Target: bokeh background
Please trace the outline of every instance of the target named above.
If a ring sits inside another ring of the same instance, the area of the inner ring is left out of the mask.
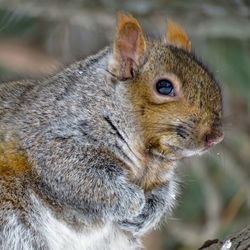
[[[117,11],[124,11],[132,14],[138,18],[146,34],[156,38],[164,37],[166,25],[166,18],[171,18],[182,25],[191,38],[194,52],[206,62],[215,75],[223,89],[225,108],[224,126],[226,135],[224,142],[202,158],[192,159],[182,162],[179,171],[182,178],[182,193],[179,199],[179,204],[172,217],[167,220],[160,229],[145,237],[146,249],[159,250],[167,249],[171,250],[198,249],[206,239],[221,238],[250,224],[250,50],[250,0],[244,0],[182,0],[146,0],[142,1],[128,0],[118,1],[112,0],[0,0],[0,77],[1,81],[20,79],[30,77],[41,77],[49,75],[59,70],[63,66],[92,54],[112,42],[114,35]]]

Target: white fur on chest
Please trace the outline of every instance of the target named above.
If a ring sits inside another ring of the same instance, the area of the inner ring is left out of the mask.
[[[48,243],[50,249],[57,250],[82,250],[99,249],[104,242],[105,238],[112,234],[112,227],[109,223],[102,227],[97,227],[93,230],[86,232],[78,232],[71,228],[63,222],[58,220],[49,214],[47,212],[47,219],[43,225],[42,232],[46,239]]]
[[[106,222],[104,225],[94,226],[95,225],[89,226],[92,230],[84,228],[82,231],[77,231],[63,221],[58,219],[52,214],[50,210],[40,206],[39,211],[42,219],[41,226],[39,230],[45,239],[48,245],[50,250],[118,250],[129,250],[138,249],[134,242],[131,242],[130,238],[115,225],[111,222]]]

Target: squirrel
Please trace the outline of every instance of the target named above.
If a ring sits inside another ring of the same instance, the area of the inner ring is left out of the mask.
[[[177,162],[184,158],[202,154],[223,140],[222,119],[223,112],[221,88],[210,71],[194,56],[188,36],[180,26],[168,19],[166,34],[163,41],[146,39],[138,21],[130,15],[119,14],[114,43],[96,54],[69,66],[58,73],[45,79],[0,83],[0,248],[4,250],[62,250],[66,249],[83,250],[118,250],[137,249],[141,247],[141,239],[144,234],[157,227],[164,218],[170,215],[175,205],[178,192],[178,177],[176,173]]]

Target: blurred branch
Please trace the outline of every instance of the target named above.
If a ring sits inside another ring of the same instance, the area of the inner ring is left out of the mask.
[[[223,241],[217,240],[210,240],[205,242],[202,247],[201,247],[197,250],[227,250],[231,249],[238,250],[245,250],[250,249],[250,227],[247,227],[241,231],[231,235],[224,240]]]
[[[242,168],[239,168],[238,163],[235,159],[234,154],[230,151],[227,150],[227,147],[223,147],[223,166],[225,167],[226,173],[233,177],[239,186],[239,190],[236,194],[231,200],[221,216],[221,198],[218,193],[218,191],[207,171],[207,168],[202,161],[197,159],[192,167],[194,172],[202,184],[203,190],[204,195],[206,199],[205,209],[206,215],[206,221],[205,225],[200,228],[196,228],[189,225],[187,226],[182,223],[176,223],[167,228],[175,238],[176,238],[188,245],[193,246],[197,245],[197,243],[213,237],[223,228],[228,228],[229,224],[232,222],[242,206],[244,202],[250,198],[250,189],[248,177]],[[218,161],[217,156],[216,157],[215,161]],[[216,245],[217,247],[219,243],[217,241]],[[213,249],[219,249],[218,247]]]
[[[221,198],[217,189],[214,184],[214,182],[210,176],[208,172],[208,168],[207,167],[201,159],[197,159],[196,163],[193,167],[195,173],[199,178],[201,182],[203,185],[204,193],[206,201],[205,211],[207,218],[206,227],[205,225],[206,231],[206,233],[207,237],[211,237],[211,235],[215,235],[217,232],[219,228],[219,219],[221,211],[222,206],[221,202]]]
[[[249,178],[242,168],[239,167],[239,163],[235,160],[234,156],[224,145],[223,150],[223,155],[224,155],[222,159],[223,161],[223,165],[226,169],[226,173],[233,177],[237,183],[244,191],[246,195],[247,203],[248,201],[248,206],[250,206],[250,185]]]
[[[201,160],[197,160],[195,166],[192,166],[193,172],[197,175],[200,180],[202,184],[204,194],[206,199],[205,210],[206,216],[206,220],[205,225],[201,228],[195,228],[188,225],[188,226],[182,223],[176,223],[172,227],[172,225],[167,228],[175,238],[179,239],[189,245],[192,246],[199,244],[207,239],[215,236],[218,232],[220,225],[220,219],[219,219],[221,211],[221,199],[216,188],[215,187],[212,180],[207,172],[207,168]]]
[[[161,239],[161,235],[160,235],[159,231],[152,231],[151,233],[145,236],[143,240],[144,244],[145,247],[142,249],[149,250],[161,250],[162,248],[161,243],[162,243]]]
[[[0,40],[0,65],[3,67],[18,73],[35,76],[47,75],[57,71],[61,65],[58,60],[50,56],[39,50],[13,40]]]
[[[111,3],[107,8],[97,8],[100,4],[99,2],[95,2],[95,9],[93,4],[89,8],[85,6],[88,1],[80,0],[68,1],[50,0],[52,1],[17,0],[1,0],[0,7],[1,8],[21,14],[34,17],[39,17],[59,21],[68,21],[72,24],[79,25],[88,28],[98,25],[110,31],[110,28],[114,26],[115,20],[115,14],[116,10],[133,11],[136,15],[140,15],[144,19],[141,12],[137,9],[135,4],[133,9],[128,8],[123,1],[116,3],[116,7],[111,9],[113,13],[110,14]],[[200,19],[198,23],[196,19],[192,18],[184,13],[180,16],[180,9],[175,8],[171,8],[171,2],[165,3],[164,4],[159,1],[157,11],[154,7],[151,10],[150,16],[146,16],[144,21],[154,33],[156,28],[156,32],[163,31],[158,27],[151,27],[155,22],[163,24],[160,26],[165,28],[166,16],[174,16],[175,20],[180,21],[185,24],[188,31],[190,30],[192,35],[205,37],[209,36],[218,37],[233,37],[250,38],[250,25],[246,13],[249,13],[249,9],[246,6],[244,15],[240,15],[235,18],[233,17],[231,12],[226,9],[223,9],[223,16],[218,17],[215,11],[206,12],[206,18]],[[189,14],[196,10],[204,11],[204,7],[200,4],[189,11]],[[188,28],[195,26],[195,29]],[[149,3],[144,1],[144,5]]]
[[[14,0],[10,1],[2,0],[0,3],[0,7],[7,10],[20,14],[35,17],[40,17],[57,21],[66,21],[72,24],[80,25],[86,28],[90,28],[93,25],[100,24],[104,27],[106,26],[111,27],[115,22],[114,17],[112,18],[106,11],[106,13],[102,10],[85,9],[74,1],[74,3],[70,2],[70,3],[60,1],[36,2],[32,0],[28,1],[22,1]],[[78,1],[79,3],[82,1]]]
[[[233,220],[241,207],[246,200],[246,195],[244,189],[241,189],[232,199],[227,207],[224,211],[223,215],[221,219],[221,226],[225,228],[227,228],[227,227]]]

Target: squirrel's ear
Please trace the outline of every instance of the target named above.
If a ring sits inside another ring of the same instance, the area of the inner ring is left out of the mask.
[[[181,48],[189,52],[191,51],[191,42],[188,37],[184,30],[177,24],[171,20],[169,18],[167,21],[167,25],[166,40],[167,44],[169,44],[179,48]]]
[[[118,78],[123,80],[128,79],[133,77],[135,73],[141,65],[143,61],[146,48],[146,43],[144,37],[143,32],[139,24],[136,19],[131,16],[120,14],[118,18],[117,30],[116,31],[116,36],[114,44],[112,58],[109,64],[109,71]]]

